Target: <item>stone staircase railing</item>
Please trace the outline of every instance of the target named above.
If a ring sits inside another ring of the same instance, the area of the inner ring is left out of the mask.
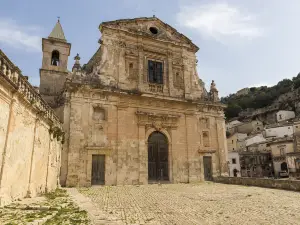
[[[0,48],[0,77],[2,77],[16,89],[24,98],[30,104],[41,112],[43,112],[45,117],[61,127],[61,124],[58,118],[54,113],[50,106],[44,101],[40,95],[35,89],[28,81],[28,77],[22,75],[21,70],[10,61],[8,57],[4,54],[2,50]]]

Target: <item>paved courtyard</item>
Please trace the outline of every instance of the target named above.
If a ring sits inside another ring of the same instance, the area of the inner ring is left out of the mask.
[[[288,191],[272,189],[210,183],[202,183],[200,184],[168,184],[158,185],[158,184],[138,186],[97,186],[89,188],[83,188],[79,189],[80,193],[89,198],[94,204],[98,210],[113,217],[117,224],[182,224],[186,225],[191,224],[258,224],[294,224],[300,224],[300,193]]]

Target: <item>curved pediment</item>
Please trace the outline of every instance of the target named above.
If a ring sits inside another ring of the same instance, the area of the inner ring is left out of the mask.
[[[193,44],[191,40],[179,32],[174,28],[155,17],[148,17],[150,18],[142,17],[144,18],[126,19],[104,22],[100,24],[99,28],[102,33],[103,28],[107,28],[121,30],[133,34],[137,35],[151,38],[180,44],[184,44],[192,48],[195,52],[200,49],[194,44]]]

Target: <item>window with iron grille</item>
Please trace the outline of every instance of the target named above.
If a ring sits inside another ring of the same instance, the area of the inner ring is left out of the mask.
[[[149,60],[148,63],[148,80],[150,83],[163,84],[163,64],[164,63],[160,62]]]

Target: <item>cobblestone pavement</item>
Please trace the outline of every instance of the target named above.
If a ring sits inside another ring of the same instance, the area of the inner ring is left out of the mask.
[[[182,224],[186,225],[191,224],[257,224],[294,224],[300,224],[300,193],[288,191],[262,188],[210,183],[202,183],[198,184],[174,184],[130,186],[97,186],[89,188],[79,188],[79,192],[88,197],[99,210],[116,218],[124,224]]]

